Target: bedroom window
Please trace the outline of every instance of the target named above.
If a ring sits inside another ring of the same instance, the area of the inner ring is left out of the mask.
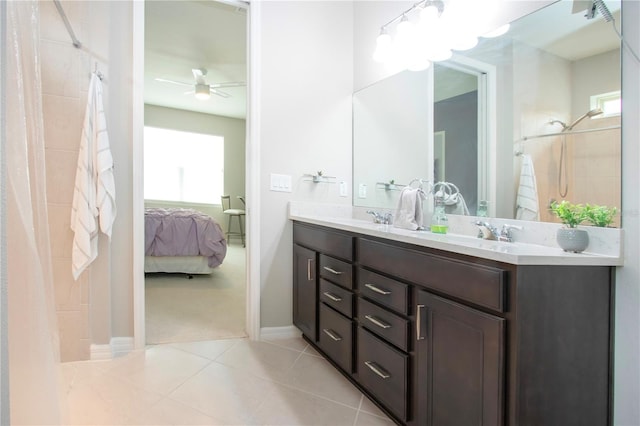
[[[207,134],[202,134],[144,126],[144,199],[149,200],[156,200],[211,204],[219,204],[223,189],[224,163],[224,137]]]

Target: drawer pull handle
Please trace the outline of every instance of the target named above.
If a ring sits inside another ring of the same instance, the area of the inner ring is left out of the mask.
[[[392,293],[389,291],[381,289],[374,285],[369,283],[366,283],[365,286],[366,287],[375,292],[384,295],[389,295]]]
[[[377,326],[382,328],[385,329],[391,328],[391,325],[384,322],[373,316],[369,315],[365,315],[365,318]]]
[[[342,339],[343,338],[333,331],[328,329],[323,329],[323,332],[331,338],[332,340],[337,341],[341,341]]]
[[[307,261],[307,277],[308,281],[312,281],[312,280],[311,269],[312,271],[311,265],[313,260],[312,258],[308,258]]]
[[[375,363],[370,361],[364,361],[365,365],[377,375],[383,379],[387,379],[391,377],[389,373]]]
[[[324,292],[323,294],[328,298],[333,301],[338,302],[342,301],[342,298],[336,296],[329,292]]]
[[[421,330],[422,320],[421,315],[422,317],[422,311],[425,307],[425,305],[419,305],[421,304],[417,305],[416,332],[416,340],[424,340],[425,338],[426,337],[422,336]]]
[[[322,268],[329,272],[336,275],[340,275],[344,272],[338,271],[326,266]]]

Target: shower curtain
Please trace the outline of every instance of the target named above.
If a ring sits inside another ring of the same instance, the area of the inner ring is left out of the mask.
[[[8,330],[9,374],[9,391],[11,424],[28,424],[49,425],[63,422],[61,406],[59,348],[57,334],[46,198],[46,180],[39,42],[39,9],[37,1],[9,0],[6,6],[6,108],[6,211]]]

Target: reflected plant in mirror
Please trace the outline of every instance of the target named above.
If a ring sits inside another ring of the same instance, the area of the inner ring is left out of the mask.
[[[362,197],[354,190],[354,206],[395,209],[400,191],[389,191],[375,183],[396,180],[398,188],[416,178],[431,182],[448,181],[459,187],[471,214],[481,213],[491,217],[514,219],[519,206],[533,210],[529,216],[547,222],[559,222],[548,208],[552,200],[569,200],[582,205],[621,206],[621,100],[620,41],[613,28],[600,14],[588,20],[584,12],[572,13],[573,1],[562,0],[511,23],[511,32],[498,38],[481,40],[473,50],[456,53],[453,58],[420,72],[403,71],[356,92],[353,97],[353,123],[354,187],[365,185],[372,189]],[[616,22],[620,22],[620,1],[604,1]]]

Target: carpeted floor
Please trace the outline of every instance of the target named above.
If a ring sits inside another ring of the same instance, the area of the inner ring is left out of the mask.
[[[183,274],[146,274],[145,287],[146,343],[151,344],[213,340],[245,336],[246,282],[245,261],[245,249],[239,244],[230,244],[223,264],[210,275],[193,275],[192,280]]]

